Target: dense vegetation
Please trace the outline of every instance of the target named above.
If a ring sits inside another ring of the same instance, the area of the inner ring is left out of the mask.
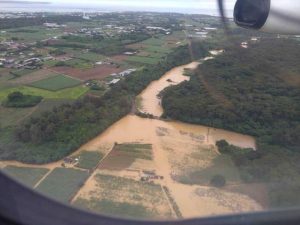
[[[299,131],[300,133],[300,95],[299,82],[300,66],[299,62],[300,54],[300,49],[299,42],[291,40],[280,40],[268,39],[262,41],[258,44],[254,44],[248,49],[242,49],[238,47],[233,47],[226,49],[226,53],[213,60],[206,62],[198,68],[196,75],[191,77],[191,81],[178,86],[172,87],[165,91],[162,103],[165,110],[164,117],[169,117],[187,122],[207,125],[215,127],[223,128],[255,136],[263,143],[282,146],[292,149],[297,149],[300,144]]]
[[[138,94],[152,81],[158,78],[173,67],[190,61],[189,52],[187,46],[181,46],[168,55],[165,60],[161,62],[156,66],[146,67],[142,70],[138,71],[116,85],[101,98],[89,97],[76,101],[74,104],[65,104],[50,111],[44,112],[40,116],[31,118],[14,131],[15,137],[12,136],[9,130],[2,131],[2,140],[0,144],[0,155],[1,159],[15,159],[23,162],[40,163],[44,163],[57,160],[67,155],[78,147],[109,127],[113,123],[125,115],[130,112],[133,99]]]
[[[300,156],[299,146],[300,142],[300,66],[299,62],[300,54],[300,45],[297,41],[281,39],[262,39],[259,43],[251,44],[249,50],[235,47],[228,47],[225,53],[214,60],[208,61],[199,67],[189,81],[177,86],[171,87],[164,92],[162,103],[165,111],[163,116],[187,122],[200,124],[227,129],[255,136],[257,141],[257,152],[250,149],[242,149],[222,141],[217,143],[219,150],[221,154],[229,155],[237,168],[242,181],[248,183],[259,183],[265,187],[269,195],[269,203],[271,207],[280,207],[295,206],[300,204],[299,192],[300,188],[300,168],[299,164]]]
[[[255,151],[248,149],[243,149],[233,145],[231,145],[224,140],[216,142],[220,153],[226,155],[230,156],[235,165],[238,169],[241,180],[249,185],[252,183],[256,184],[258,183],[265,187],[268,192],[269,202],[270,207],[290,207],[299,206],[300,202],[299,192],[300,190],[300,167],[299,163],[300,157],[300,152],[293,151],[277,146],[271,146],[260,143],[259,150]]]
[[[22,27],[33,26],[41,25],[48,22],[49,23],[57,23],[61,24],[67,22],[78,22],[83,21],[82,17],[81,16],[63,15],[57,15],[44,17],[41,13],[41,15],[36,17],[15,18],[2,18],[0,21],[0,29],[5,29]]]
[[[1,104],[6,107],[11,107],[20,108],[31,107],[36,105],[41,102],[43,98],[41,96],[25,95],[20,92],[14,92],[10,94],[9,94],[6,101],[5,101]]]

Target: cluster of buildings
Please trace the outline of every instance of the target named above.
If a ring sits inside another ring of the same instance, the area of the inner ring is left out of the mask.
[[[12,68],[21,69],[21,68],[26,69],[35,69],[39,67],[42,60],[39,58],[30,58],[23,61],[12,59],[0,58],[0,67]]]
[[[48,28],[57,28],[66,27],[66,25],[60,25],[56,23],[45,23],[42,25]]]
[[[148,26],[145,28],[149,31],[161,31],[165,33],[167,35],[171,34],[172,30],[170,29],[166,29],[162,27]]]
[[[114,73],[110,75],[117,78],[112,79],[111,81],[106,84],[111,85],[113,85],[117,83],[121,80],[121,77],[124,77],[129,75],[137,70],[138,69],[128,69],[119,73]]]
[[[255,44],[255,43],[259,42],[260,38],[256,37],[251,37],[250,41],[245,41],[240,44],[240,47],[243,48],[247,49],[249,47],[249,43]]]
[[[209,32],[217,30],[217,28],[209,27],[206,27],[202,28],[195,28],[193,29],[193,33],[189,33],[187,36],[190,38],[200,38],[204,39],[208,37]]]

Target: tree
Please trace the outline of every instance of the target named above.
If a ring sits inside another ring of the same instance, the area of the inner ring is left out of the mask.
[[[8,95],[8,101],[12,102],[21,100],[24,96],[22,93],[17,91],[18,92],[14,92]]]
[[[210,183],[212,186],[220,188],[220,187],[224,187],[226,183],[226,182],[225,178],[221,175],[217,175],[213,176],[210,182]]]

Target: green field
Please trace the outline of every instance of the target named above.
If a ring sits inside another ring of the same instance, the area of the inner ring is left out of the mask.
[[[21,69],[23,70],[15,70],[11,71],[11,75],[12,74],[16,77],[20,77],[34,72],[38,70],[25,69]]]
[[[46,195],[60,201],[67,202],[72,198],[74,194],[78,191],[88,177],[88,172],[83,171],[74,169],[66,168],[56,168],[40,183],[36,189],[37,190]]]
[[[161,60],[158,58],[154,58],[139,56],[130,56],[130,58],[129,56],[127,60],[126,58],[127,61],[139,63],[148,64],[154,65],[158,63]]]
[[[51,91],[57,91],[63,89],[72,87],[77,86],[81,84],[81,81],[67,76],[61,75],[57,75],[59,76],[52,77],[38,81],[31,83],[30,86],[34,87]]]
[[[94,62],[100,61],[106,58],[105,56],[98,54],[90,52],[86,53],[83,53],[74,55],[74,58],[85,60],[89,61]]]
[[[86,69],[90,69],[94,66],[89,62],[88,62],[89,60],[80,59],[78,58],[73,58],[75,59],[68,60],[64,62],[66,66],[73,67],[71,68]]]
[[[94,169],[98,164],[103,157],[103,154],[101,152],[83,151],[78,155],[74,157],[79,158],[79,163],[75,166],[84,169]]]
[[[62,90],[56,91],[50,91],[33,87],[21,86],[22,87],[8,88],[10,89],[0,90],[0,101],[1,101],[5,100],[8,95],[9,94],[13,92],[19,91],[27,95],[41,96],[47,99],[77,99],[88,91],[90,89],[87,87],[79,86],[71,88],[67,88]]]
[[[71,104],[75,101],[74,100],[68,99],[46,99],[39,104],[37,109],[33,112],[32,116],[36,116],[40,114],[41,113],[48,111],[51,111],[54,107],[58,107],[64,104]]]
[[[166,54],[172,51],[169,49],[170,48],[155,46],[147,46],[145,50],[145,51],[159,53],[164,53]]]
[[[7,166],[1,170],[4,172],[27,186],[34,187],[34,186],[49,170],[45,168],[37,168],[21,167],[11,166]]]
[[[63,33],[63,31],[59,29],[47,29],[46,27],[40,26],[33,26],[29,27],[25,27],[14,29],[8,29],[6,30],[7,32],[4,36],[8,38],[15,37],[19,38],[21,41],[26,42],[41,41],[41,40],[56,36],[57,36]]]
[[[162,46],[165,42],[165,41],[161,39],[157,38],[152,38],[148,39],[142,42],[142,43],[147,45]]]
[[[10,126],[13,126],[18,124],[29,115],[32,113],[33,109],[34,108],[8,108],[1,106],[0,107],[0,129],[3,128]]]

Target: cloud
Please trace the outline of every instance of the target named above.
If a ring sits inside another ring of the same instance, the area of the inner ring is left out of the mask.
[[[26,1],[10,0],[0,0],[0,5],[1,3],[16,4],[51,4],[51,2],[39,1]]]

